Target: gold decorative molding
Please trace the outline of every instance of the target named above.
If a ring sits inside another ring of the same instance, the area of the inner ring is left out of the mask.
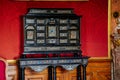
[[[108,58],[111,58],[111,45],[110,41],[112,40],[110,40],[111,30],[110,32],[111,26],[111,0],[108,0]]]
[[[90,1],[88,0],[13,0],[16,1]]]
[[[7,60],[7,63],[10,64],[17,64],[17,61],[19,60]]]
[[[92,57],[88,60],[102,60],[100,59],[104,60],[108,60],[112,59],[112,58],[108,56],[109,57]]]

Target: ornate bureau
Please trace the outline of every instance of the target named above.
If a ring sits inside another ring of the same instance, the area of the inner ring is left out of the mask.
[[[77,15],[73,13],[73,9],[58,9],[42,9],[36,8],[34,9],[29,9],[28,13],[25,15],[24,16],[24,51],[19,60],[20,80],[24,80],[25,79],[24,72],[25,67],[29,67],[33,69],[35,71],[39,72],[45,69],[46,68],[48,68],[48,79],[51,80],[56,80],[56,67],[59,66],[60,66],[67,70],[72,70],[75,68],[77,68],[77,80],[86,80],[86,67],[88,62],[88,58],[90,58],[86,56],[82,56],[82,53],[80,47],[80,22],[81,16],[77,16]]]

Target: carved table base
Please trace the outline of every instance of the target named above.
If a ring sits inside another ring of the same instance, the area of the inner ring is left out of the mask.
[[[77,80],[82,80],[81,76],[81,72],[84,72],[82,73],[83,75],[83,80],[86,80],[86,68],[88,61],[88,57],[75,57],[69,58],[65,57],[63,58],[55,57],[53,58],[21,58],[19,61],[20,68],[20,72],[19,76],[20,78],[18,79],[23,80],[25,80],[24,71],[25,67],[29,67],[35,71],[38,72],[42,71],[46,68],[48,68],[48,75],[49,73],[48,78],[50,80],[56,80],[56,68],[57,66],[61,66],[65,69],[68,70],[72,70],[76,68],[77,68]],[[81,71],[81,65],[83,69],[82,70],[84,71]]]

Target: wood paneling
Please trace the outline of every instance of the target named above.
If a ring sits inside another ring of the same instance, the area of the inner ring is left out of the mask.
[[[111,80],[111,61],[109,60],[93,60],[89,62],[87,69],[87,75],[88,79],[86,80]]]
[[[8,66],[7,72],[8,76],[8,80],[18,80],[18,67],[16,62],[13,63],[9,62],[7,63],[9,63]]]
[[[48,77],[47,70],[46,68],[44,71],[40,72],[36,72],[31,69],[27,67],[25,70],[25,76],[26,74],[25,79],[26,80],[47,80],[47,75]]]
[[[95,59],[93,60],[94,59],[90,60],[89,61],[87,69],[87,80],[111,80],[111,60],[107,59],[108,60],[104,59]],[[45,71],[40,72],[36,72],[29,68],[26,68],[25,71],[25,76],[26,74],[25,80],[48,80],[48,69],[43,70]],[[67,71],[61,67],[57,67],[57,80],[76,80],[76,69],[75,69],[71,71]],[[17,68],[15,67],[14,68],[16,69],[12,69],[11,72],[12,72],[12,70],[14,71],[13,72],[17,72]],[[12,77],[15,79],[10,79],[13,80],[18,80],[16,79],[15,78],[16,77]],[[17,77],[18,75],[16,74],[12,75]],[[15,62],[13,66],[17,65]],[[11,64],[10,62],[9,64]]]

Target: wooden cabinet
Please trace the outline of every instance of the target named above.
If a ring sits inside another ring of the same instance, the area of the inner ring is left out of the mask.
[[[81,80],[81,73],[82,75],[83,73],[83,78],[82,80],[86,80],[86,69],[88,62],[88,58],[90,58],[86,56],[82,56],[81,46],[80,39],[80,20],[82,16],[79,16],[74,13],[73,9],[67,8],[66,9],[60,8],[51,8],[46,9],[42,8],[32,8],[30,9],[29,9],[28,13],[24,15],[23,20],[24,25],[23,23],[24,29],[23,27],[24,37],[24,49],[23,54],[22,54],[20,59],[19,60],[19,80],[33,80],[31,79],[53,80],[59,79],[60,80],[64,78],[66,74],[57,72],[58,65],[59,66],[60,66],[66,70],[68,70],[69,71],[75,69],[73,68],[77,68],[77,76],[76,74],[77,80]],[[49,69],[47,71],[44,76],[43,74],[39,74],[39,76],[37,75],[30,74],[30,76],[27,76],[27,74],[25,72],[26,67],[30,67],[32,69],[37,72],[40,72],[47,68]],[[80,70],[83,69],[83,71]]]

